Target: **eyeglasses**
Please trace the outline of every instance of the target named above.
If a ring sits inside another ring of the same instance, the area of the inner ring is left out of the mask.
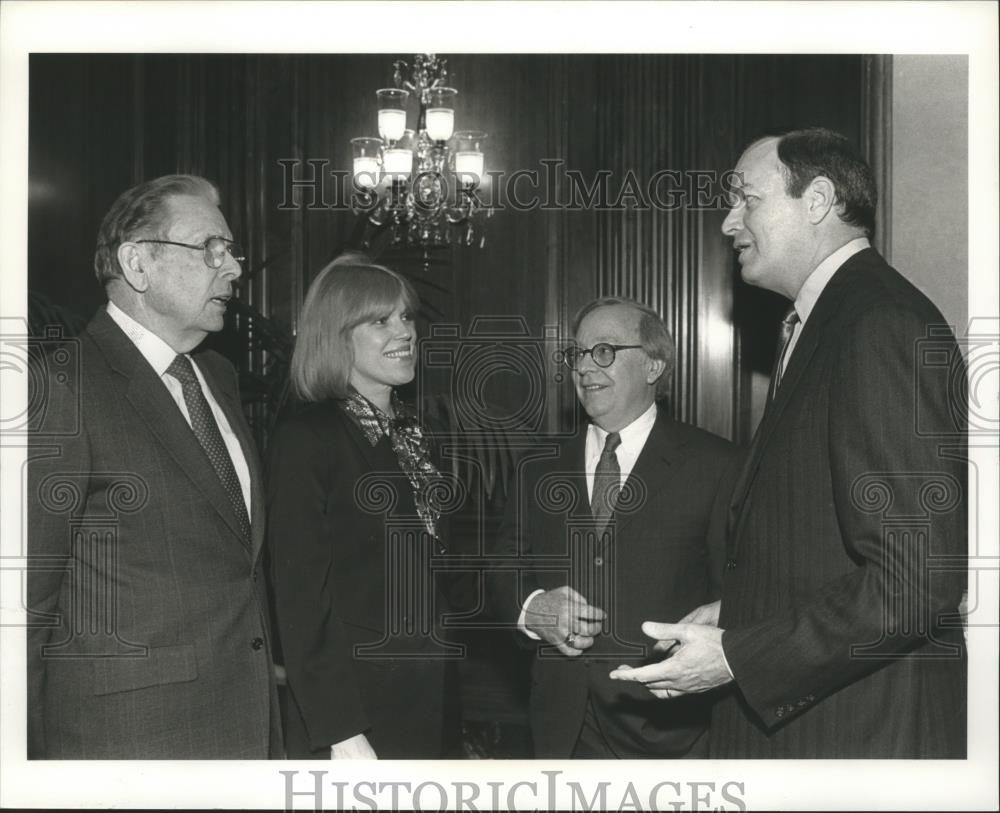
[[[221,268],[225,261],[226,253],[230,254],[235,261],[239,263],[245,261],[245,256],[240,246],[233,241],[220,236],[211,236],[201,245],[184,243],[166,240],[144,239],[133,241],[137,243],[147,243],[173,245],[187,248],[193,250],[200,250],[204,252],[204,261],[209,268],[216,269]]]
[[[559,351],[560,359],[570,370],[577,370],[582,359],[589,354],[596,365],[605,369],[614,363],[617,351],[628,349],[639,349],[643,345],[617,345],[601,342],[588,349],[572,346]]]

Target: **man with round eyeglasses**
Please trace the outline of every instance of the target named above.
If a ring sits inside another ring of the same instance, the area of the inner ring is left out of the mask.
[[[243,258],[219,206],[219,192],[208,180],[190,175],[169,175],[145,182],[121,194],[103,218],[93,265],[109,299],[76,342],[80,376],[66,384],[47,372],[45,420],[32,438],[29,468],[28,591],[28,754],[33,759],[265,759],[282,753],[266,596],[260,563],[264,528],[262,479],[253,440],[242,414],[235,369],[218,353],[198,348],[209,333],[221,331]],[[72,434],[47,434],[46,426],[76,426]]]
[[[537,648],[530,707],[536,758],[654,758],[693,757],[702,753],[709,706],[702,697],[677,708],[655,703],[649,693],[610,680],[609,673],[623,658],[640,665],[648,655],[640,626],[654,606],[671,617],[681,617],[703,597],[716,595],[715,575],[721,567],[721,547],[709,544],[711,510],[717,494],[729,492],[724,483],[736,450],[727,441],[674,420],[657,401],[668,395],[675,354],[672,338],[658,313],[631,299],[602,298],[585,305],[573,322],[574,341],[560,353],[560,361],[570,370],[578,399],[590,422],[576,437],[561,444],[555,457],[527,462],[501,531],[501,554],[519,558],[518,578],[493,577],[494,597],[502,617],[519,628],[519,641]]]

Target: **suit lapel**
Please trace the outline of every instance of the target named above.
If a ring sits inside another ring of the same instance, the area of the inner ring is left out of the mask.
[[[224,389],[210,365],[200,362],[199,367],[212,393],[224,414],[239,443],[250,474],[251,510],[251,552],[255,560],[263,544],[265,527],[263,478],[255,443],[252,437],[236,393],[231,389]],[[226,505],[229,509],[227,520],[231,518],[231,526],[238,531],[238,524],[227,495]]]
[[[677,451],[683,444],[678,441],[671,430],[671,421],[658,406],[657,419],[623,488],[623,496],[627,499],[628,494],[636,494],[644,499],[635,505],[634,510],[616,510],[614,517],[617,532],[621,533],[644,512],[645,508],[652,505],[652,501],[668,487],[672,463]]]
[[[160,443],[198,490],[221,516],[239,540],[246,546],[230,501],[220,480],[188,424],[162,381],[131,341],[102,308],[88,327],[89,334],[104,354],[110,366],[127,379],[125,397],[146,424],[151,435]]]
[[[790,358],[774,400],[766,405],[761,421],[753,438],[747,460],[734,489],[729,508],[729,538],[732,544],[738,537],[748,505],[748,498],[764,452],[786,408],[795,396],[804,375],[826,332],[827,324],[836,313],[847,290],[846,271],[864,251],[850,258],[834,275],[821,294],[803,329]]]

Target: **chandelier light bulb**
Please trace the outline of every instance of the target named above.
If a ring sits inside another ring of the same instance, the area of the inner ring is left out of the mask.
[[[392,180],[405,180],[412,174],[416,137],[413,130],[405,130],[390,148],[384,149],[383,158],[383,168]]]
[[[482,152],[472,151],[464,151],[455,153],[455,170],[460,182],[464,185],[478,186],[484,172],[484,157]]]
[[[404,89],[390,88],[376,91],[378,102],[378,128],[381,139],[390,142],[398,141],[406,130],[406,104],[410,93]]]
[[[353,166],[353,171],[356,187],[368,189],[373,188],[378,184],[381,161],[381,151],[384,143],[379,139],[371,137],[352,138]]]
[[[445,87],[437,87],[427,90],[427,106],[425,116],[425,127],[427,135],[432,141],[439,142],[447,141],[451,137],[454,130],[454,100],[457,95],[456,89]]]
[[[377,185],[379,174],[379,163],[377,159],[366,157],[359,157],[354,159],[353,165],[355,179],[359,187],[371,188]]]
[[[386,173],[393,177],[393,179],[404,179],[410,175],[412,171],[413,155],[410,150],[393,148],[385,150],[384,168]]]

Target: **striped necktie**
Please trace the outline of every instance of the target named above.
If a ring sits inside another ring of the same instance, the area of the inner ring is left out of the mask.
[[[608,523],[614,510],[620,488],[620,467],[615,451],[622,441],[618,432],[607,434],[603,451],[598,461],[595,471],[591,503],[591,509],[593,517],[597,522],[599,531],[603,529]]]
[[[229,498],[246,541],[250,539],[250,524],[245,501],[236,471],[210,406],[202,390],[190,360],[185,355],[177,355],[166,371],[180,382],[194,433],[220,480]]]
[[[782,322],[776,352],[776,359],[770,382],[768,400],[773,401],[776,395],[785,366],[785,359],[796,325],[799,321],[799,317],[793,306],[786,314]]]

